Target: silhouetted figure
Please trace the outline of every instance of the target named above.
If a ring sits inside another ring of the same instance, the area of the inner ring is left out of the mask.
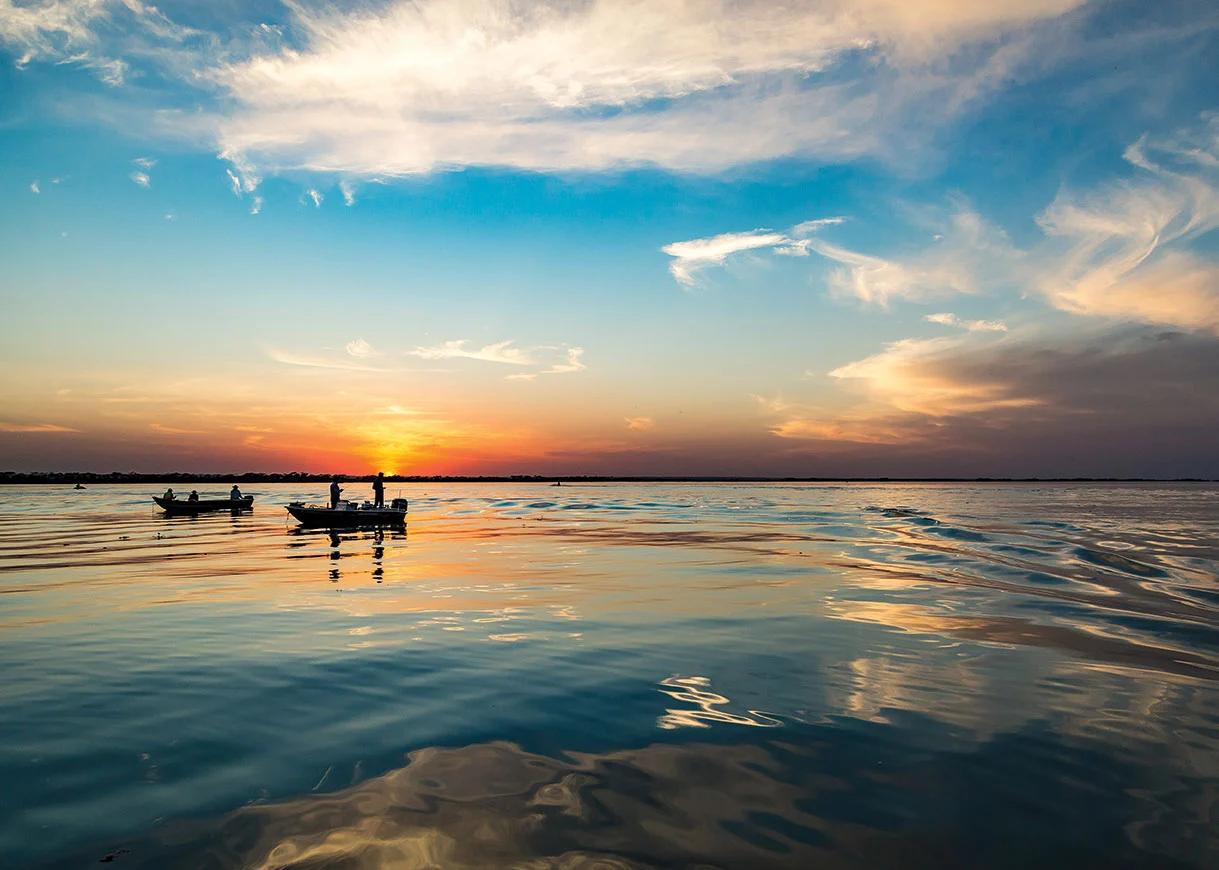
[[[192,490],[188,498],[188,502],[199,502],[199,497],[197,491]]]
[[[175,499],[174,491],[170,488],[168,488],[163,496],[164,500],[171,501]]]
[[[377,476],[373,481],[372,485],[374,494],[374,506],[380,508],[384,507],[384,472],[378,472]]]
[[[330,505],[331,509],[337,509],[337,506],[342,490],[337,479],[330,484]]]
[[[242,495],[238,486],[239,485],[234,484],[232,488],[229,496],[231,500],[241,500],[243,496]]]

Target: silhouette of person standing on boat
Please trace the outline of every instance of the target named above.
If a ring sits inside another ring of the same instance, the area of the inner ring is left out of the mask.
[[[381,508],[384,507],[384,472],[378,472],[372,483],[375,507]]]
[[[340,499],[340,495],[342,491],[337,480],[334,480],[330,486],[330,506],[332,510],[337,509],[337,505]]]

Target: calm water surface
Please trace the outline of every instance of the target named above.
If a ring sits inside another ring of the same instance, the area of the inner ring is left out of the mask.
[[[0,523],[0,867],[235,868],[524,868],[1173,867],[1219,867],[1219,488],[1209,485],[570,485],[402,486],[411,503],[408,532],[301,532],[285,520],[284,502],[323,496],[323,487],[256,486],[253,514],[168,518],[153,511],[150,486],[8,487]]]

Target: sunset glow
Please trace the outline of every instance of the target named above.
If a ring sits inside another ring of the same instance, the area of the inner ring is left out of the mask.
[[[1219,476],[1219,105],[1219,12],[1207,2],[764,2],[381,0],[355,5],[113,0],[0,0],[0,471],[303,471],[418,475]]]

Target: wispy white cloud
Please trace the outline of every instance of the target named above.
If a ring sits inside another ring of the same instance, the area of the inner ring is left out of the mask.
[[[962,320],[952,313],[933,313],[925,316],[924,320],[942,325],[962,328],[972,332],[983,331],[1005,332],[1008,328],[1006,324],[1000,321],[992,320]]]
[[[865,303],[885,307],[897,299],[920,300],[949,295],[977,293],[989,279],[1014,272],[1021,255],[1002,230],[988,223],[976,212],[958,203],[949,215],[935,220],[938,229],[936,245],[902,259],[889,259],[852,250],[817,239],[809,239],[808,246],[815,252],[840,265],[827,276],[827,285],[835,294],[856,297]]]
[[[491,362],[525,366],[535,364],[535,359],[528,350],[512,347],[514,340],[508,340],[488,345],[478,349],[467,348],[468,340],[452,340],[433,347],[418,347],[407,353],[428,360],[465,358]]]
[[[827,219],[799,224],[778,241],[758,231],[684,243],[689,249],[689,263],[680,258],[670,267],[682,283],[691,284],[695,269],[722,262],[735,244],[741,249],[770,246],[775,254],[800,255],[814,252],[837,264],[825,281],[831,292],[883,308],[898,300],[921,301],[949,295],[1012,292],[1043,299],[1056,309],[1080,315],[1146,322],[1219,333],[1219,264],[1208,250],[1193,244],[1199,237],[1219,227],[1219,114],[1211,113],[1197,127],[1155,140],[1144,137],[1124,152],[1131,174],[1079,191],[1064,187],[1036,220],[1045,236],[1019,250],[1002,230],[959,201],[939,217],[924,208],[919,213],[923,230],[934,229],[934,244],[899,255],[881,256],[850,249],[809,234],[837,220]],[[963,321],[948,313],[929,315],[928,320],[973,331],[1005,331],[1006,325],[994,320]],[[676,256],[686,252],[672,245],[664,250]],[[720,252],[717,242],[730,242]]]
[[[253,193],[261,183],[261,174],[255,167],[252,162],[243,155],[223,148],[217,156],[222,160],[229,162],[232,168],[225,168],[234,192],[239,197],[246,193]]]
[[[788,156],[833,160],[866,154],[892,158],[915,149],[937,126],[1000,85],[1049,63],[1027,33],[1083,4],[1083,0],[910,0],[778,4],[764,0],[546,2],[542,0],[388,0],[373,4],[291,2],[285,24],[205,35],[175,24],[156,7],[136,0],[0,0],[0,39],[23,64],[46,60],[93,65],[95,73],[115,84],[155,70],[197,90],[204,111],[174,113],[230,163],[248,194],[266,173],[301,168],[356,179],[383,178],[460,166],[499,165],[542,170],[612,170],[646,164],[684,171],[710,171]],[[806,254],[809,246],[794,243],[777,253]]]
[[[785,234],[766,229],[757,229],[748,232],[726,233],[711,237],[672,243],[663,247],[662,252],[674,258],[669,265],[670,272],[679,283],[688,287],[694,285],[697,273],[707,267],[723,265],[731,255],[751,250],[770,249],[776,253],[789,255],[806,253],[810,241],[807,237],[821,228],[841,223],[845,218],[835,217],[802,222]]]
[[[389,370],[355,362],[345,358],[338,359],[303,356],[282,351],[276,348],[265,348],[264,352],[267,357],[282,364],[306,368],[339,370],[365,372],[385,372]]]
[[[632,431],[646,431],[652,429],[654,425],[653,418],[645,416],[630,418],[624,418],[628,429]]]
[[[828,226],[838,225],[844,223],[847,218],[840,216],[822,218],[805,221],[795,226],[790,230],[790,234],[796,238],[805,238],[814,234]]]
[[[1219,264],[1189,247],[1195,239],[1219,226],[1219,114],[1209,114],[1198,127],[1159,140],[1141,139],[1126,150],[1125,158],[1133,168],[1130,178],[1112,181],[1084,193],[1062,191],[1037,219],[1050,240],[1037,277],[1038,289],[1053,306],[1072,313],[1149,322],[1219,333]]]
[[[344,200],[344,204],[349,207],[355,204],[354,185],[349,181],[345,180],[340,183],[339,187]]]
[[[74,433],[80,431],[76,429],[47,423],[37,424],[16,423],[0,421],[0,432],[22,434],[49,433]]]
[[[1080,5],[1084,0],[921,0],[777,4],[764,0],[550,2],[543,0],[395,0],[354,7],[309,1],[288,3],[288,23],[206,35],[175,24],[155,7],[136,0],[0,0],[0,38],[24,64],[42,60],[91,65],[97,75],[117,85],[151,67],[216,99],[212,110],[194,120],[252,191],[264,171],[309,169],[367,178],[396,176],[454,166],[498,165],[545,170],[603,170],[647,164],[688,171],[708,171],[786,156],[834,158],[910,151],[918,132],[893,137],[895,126],[925,117],[930,127],[1010,77],[1033,53],[1023,33]],[[841,62],[863,54],[871,63],[849,66]],[[838,65],[845,75],[818,77]]]
[[[306,191],[306,195],[312,202],[315,208],[319,208],[325,196],[315,189],[310,189]]]
[[[30,184],[30,189],[34,194],[38,194],[41,192],[39,182],[40,181],[36,180]]]
[[[550,368],[540,372],[538,374],[565,374],[584,370],[588,367],[581,360],[585,349],[579,347],[571,347],[566,350],[567,356],[566,361],[553,364]]]
[[[347,343],[345,347],[348,354],[354,357],[365,358],[377,355],[371,344],[362,338],[357,338]]]
[[[167,426],[157,423],[150,423],[149,428],[161,434],[174,435],[197,434],[202,434],[201,430],[187,429]]]
[[[727,233],[708,238],[672,243],[663,247],[662,251],[674,258],[668,268],[679,283],[689,286],[693,285],[696,271],[710,265],[722,265],[729,255],[748,250],[774,247],[787,241],[786,236],[766,230],[756,230],[749,232]]]
[[[81,52],[63,58],[57,61],[57,65],[76,65],[92,70],[99,79],[109,85],[116,87],[125,83],[129,70],[129,65],[121,59],[92,56],[89,52]]]
[[[156,7],[137,0],[42,0],[35,2],[0,0],[0,43],[18,55],[17,67],[21,68],[36,60],[88,68],[106,84],[117,87],[127,80],[131,66],[120,57],[148,57],[156,55],[164,45],[178,47],[196,31],[175,24]]]
[[[430,360],[455,359],[469,359],[525,367],[544,367],[535,371],[514,373],[506,377],[511,380],[528,381],[542,375],[574,373],[586,369],[586,365],[582,362],[584,348],[547,345],[528,347],[514,347],[515,342],[511,340],[494,343],[478,348],[467,347],[469,340],[454,340],[430,347],[418,347],[407,354]]]
[[[151,184],[151,179],[146,173],[135,171],[129,175],[130,179],[138,185],[145,188],[149,188]]]
[[[145,169],[150,169],[156,165],[158,161],[153,158],[141,157],[133,160],[132,162]]]
[[[259,214],[262,209],[263,203],[263,197],[259,196],[254,196],[251,201],[249,213],[255,215]]]

